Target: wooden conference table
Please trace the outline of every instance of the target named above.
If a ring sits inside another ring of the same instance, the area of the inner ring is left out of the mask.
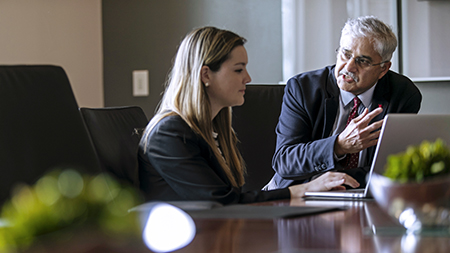
[[[348,253],[357,252],[408,252],[450,252],[450,238],[449,231],[444,234],[429,233],[418,235],[409,235],[379,208],[376,202],[372,200],[360,201],[326,201],[298,199],[294,201],[289,200],[268,202],[250,205],[251,212],[247,214],[246,218],[208,218],[190,213],[195,225],[195,235],[192,241],[186,246],[173,252],[214,253],[228,252],[263,253],[329,252],[333,253],[342,252]],[[144,253],[152,251],[144,245],[142,238],[117,238],[113,240],[94,231],[70,234],[69,237],[55,237],[61,240],[44,240],[44,244],[35,245],[26,252],[33,253],[51,253],[55,252],[82,253]],[[322,211],[325,207],[333,206],[324,212],[288,218],[256,218],[254,209],[274,210],[287,209],[317,209],[318,205]],[[164,238],[163,241],[173,242],[173,238]],[[299,206],[308,208],[285,208],[289,206]],[[170,233],[176,234],[181,229],[177,228]],[[161,225],[166,226],[167,219]],[[227,205],[225,209],[230,213]],[[243,207],[248,210],[249,205]]]
[[[423,252],[450,252],[450,235],[409,235],[379,208],[375,201],[371,200],[365,201],[336,201],[306,200],[300,199],[295,201],[278,201],[261,203],[257,205],[296,206],[336,206],[345,207],[346,209],[292,218],[276,219],[202,219],[194,218],[197,231],[194,239],[188,246],[174,252],[290,252]],[[372,231],[374,226],[376,234]]]

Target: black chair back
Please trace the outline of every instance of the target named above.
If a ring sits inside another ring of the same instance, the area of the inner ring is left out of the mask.
[[[99,173],[100,167],[95,152],[78,110],[78,106],[65,71],[61,67],[46,65],[19,65],[17,66],[0,66],[0,167],[1,171],[0,182],[0,203],[9,197],[13,186],[20,182],[32,184],[49,170],[71,168],[86,172]]]
[[[148,122],[144,112],[139,106],[126,106],[122,107],[92,108],[79,108],[89,132],[102,167],[106,171],[114,175],[120,180],[124,180],[137,187],[139,186],[138,173],[138,162],[137,160],[138,148],[141,135]]]
[[[243,191],[256,190],[260,190],[271,178],[274,174],[272,167],[272,158],[275,151],[276,141],[276,134],[275,130],[281,110],[282,101],[285,85],[247,85],[244,105],[233,108],[233,127],[240,141],[240,149],[247,166],[247,171],[246,182],[242,189]]]

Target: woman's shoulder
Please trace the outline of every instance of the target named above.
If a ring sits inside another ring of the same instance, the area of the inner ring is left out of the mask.
[[[169,125],[187,125],[187,124],[182,118],[182,117],[176,114],[173,114],[165,116],[164,117],[159,120],[159,122],[154,126]]]
[[[184,132],[187,131],[191,131],[191,129],[187,123],[183,120],[181,116],[175,114],[173,115],[169,115],[162,118],[155,125],[152,132],[164,130],[171,131],[175,131],[179,130]]]
[[[149,132],[144,134],[141,140],[140,145],[146,149],[152,146],[153,148],[162,147],[169,143],[176,143],[180,142],[185,144],[189,142],[190,143],[198,143],[194,145],[198,145],[200,141],[204,146],[203,142],[204,142],[203,138],[194,131],[187,123],[182,117],[176,114],[172,114],[170,115],[166,115],[159,119],[154,118],[153,120],[157,121],[153,126]],[[153,143],[153,145],[148,144]],[[156,146],[154,144],[157,143]]]

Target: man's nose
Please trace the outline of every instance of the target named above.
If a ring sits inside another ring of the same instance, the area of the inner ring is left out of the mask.
[[[357,64],[356,59],[357,58],[353,57],[351,59],[347,61],[346,66],[345,66],[347,71],[350,72],[355,72],[357,68]]]

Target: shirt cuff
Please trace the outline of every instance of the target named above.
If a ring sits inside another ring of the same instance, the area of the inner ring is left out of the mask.
[[[338,157],[335,152],[334,154],[333,152],[334,156],[334,160],[337,162],[339,162],[346,158],[347,154],[342,155],[344,156]]]

